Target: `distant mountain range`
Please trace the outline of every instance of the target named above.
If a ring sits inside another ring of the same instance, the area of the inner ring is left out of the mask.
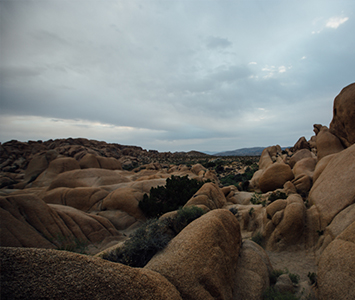
[[[214,154],[216,156],[260,156],[265,147],[254,147],[250,148],[243,148],[230,151],[219,152]]]

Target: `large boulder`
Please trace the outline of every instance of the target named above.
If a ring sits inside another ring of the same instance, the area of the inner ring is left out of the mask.
[[[170,299],[177,300],[182,299],[175,287],[165,278],[158,273],[147,269],[129,267],[124,265],[103,260],[99,258],[81,255],[64,251],[41,249],[9,248],[1,248],[0,254],[1,260],[1,299],[112,299],[129,300],[133,299],[162,300]]]
[[[24,181],[28,183],[29,183],[35,180],[48,166],[51,161],[55,159],[58,155],[58,153],[54,150],[49,150],[49,151],[39,154],[35,155],[29,163],[29,164],[25,172]]]
[[[233,299],[262,299],[263,293],[269,286],[270,284],[269,278],[273,269],[267,253],[262,247],[250,240],[245,240],[242,245],[239,256],[236,274],[234,280]]]
[[[59,247],[64,248],[71,246],[79,241],[83,244],[99,244],[105,240],[120,236],[120,234],[108,220],[102,217],[88,214],[76,209],[67,206],[57,205],[47,205],[44,201],[33,195],[17,195],[5,197],[0,197],[0,205],[1,229],[0,233],[1,237],[1,246],[18,247],[55,248]]]
[[[201,299],[232,299],[233,292],[234,276],[237,270],[238,256],[241,243],[241,236],[239,224],[236,218],[230,211],[222,209],[217,209],[209,212],[191,223],[180,232],[168,245],[165,249],[152,258],[145,268],[158,272],[168,279],[177,289],[183,299],[192,299],[196,300]]]
[[[326,126],[322,126],[318,124],[314,124],[314,130],[316,134],[316,139],[317,155],[318,161],[330,154],[337,153],[343,150],[344,148],[341,142],[338,137],[331,133],[327,127]]]
[[[318,266],[317,280],[318,290],[318,299],[326,300],[341,299],[355,299],[355,275],[355,221],[350,225],[325,249],[320,258]]]
[[[344,146],[348,147],[355,143],[355,83],[353,83],[342,89],[339,95],[335,98],[334,102],[333,111],[333,118],[330,124],[330,132],[339,138]]]
[[[310,205],[315,205],[319,212],[321,227],[323,230],[329,224],[338,213],[351,204],[355,203],[355,145],[350,147],[335,155],[328,163],[319,177],[312,187],[309,194],[309,201]]]
[[[282,188],[284,184],[288,181],[291,181],[294,177],[294,175],[289,165],[282,163],[274,163],[267,168],[260,177],[259,181],[259,185],[260,189],[263,193],[276,190],[278,188]]]
[[[305,158],[313,158],[313,156],[312,152],[308,149],[301,149],[303,150],[299,150],[293,154],[289,161],[289,164],[292,169],[293,169],[294,165],[299,161]]]
[[[304,158],[298,161],[297,162],[294,166],[292,171],[293,171],[295,177],[292,181],[292,182],[296,189],[298,193],[302,195],[306,195],[311,188],[313,183],[313,174],[316,166],[317,160],[318,159],[311,157],[307,157],[309,158]]]
[[[226,199],[224,194],[217,184],[210,182],[209,183],[205,183],[196,193],[185,205],[184,207],[193,206],[202,206],[207,208],[210,210],[214,209],[221,208],[226,204]]]

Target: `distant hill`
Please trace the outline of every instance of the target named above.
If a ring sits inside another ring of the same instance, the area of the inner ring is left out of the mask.
[[[213,155],[220,156],[260,156],[265,147],[254,147],[250,148],[243,148],[230,151],[219,152]]]

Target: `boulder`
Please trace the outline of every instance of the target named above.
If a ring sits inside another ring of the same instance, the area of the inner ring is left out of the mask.
[[[271,209],[269,209],[269,213],[274,213],[271,220],[266,224],[265,233],[265,237],[267,241],[266,248],[273,251],[280,251],[295,245],[299,244],[303,234],[305,225],[305,216],[306,210],[301,196],[297,194],[292,194],[285,200],[276,200],[279,202]],[[286,207],[282,209],[284,205],[281,201],[286,201]],[[276,207],[280,207],[280,211],[275,211]]]
[[[230,211],[222,209],[217,209],[209,212],[192,222],[186,227],[170,242],[166,248],[154,256],[144,268],[158,272],[168,279],[177,289],[183,299],[192,299],[196,300],[201,299],[232,299],[234,278],[237,269],[238,257],[241,241],[241,236],[239,224],[236,218]]]
[[[313,158],[312,152],[308,149],[303,149],[294,153],[290,159],[289,162],[290,167],[293,169],[294,165],[299,161],[305,158]]]
[[[205,183],[196,193],[184,206],[184,207],[193,206],[203,205],[207,207],[207,208],[211,210],[219,208],[222,208],[226,203],[226,199],[222,191],[218,186],[217,184],[210,182],[209,183]]]
[[[355,202],[355,145],[350,147],[337,154],[330,160],[317,180],[313,185],[309,195],[309,201],[310,205],[315,205],[319,212],[322,231],[327,226],[340,211]]]
[[[293,151],[297,151],[303,149],[311,149],[311,148],[305,137],[304,136],[300,138],[299,139],[295,144],[293,147]]]
[[[298,161],[297,162],[294,166],[292,171],[293,171],[295,177],[292,181],[292,182],[296,189],[298,193],[302,195],[306,195],[311,188],[313,183],[313,175],[315,167],[316,167],[317,159],[312,157],[307,157],[309,158],[304,158]]]
[[[278,188],[282,188],[284,184],[288,181],[293,180],[294,176],[291,169],[289,165],[282,163],[274,163],[267,168],[260,177],[259,181],[259,185],[260,189],[263,193],[265,193],[269,191],[272,191]]]
[[[354,287],[355,283],[355,221],[350,225],[333,241],[329,245],[322,254],[319,260],[317,276],[318,294],[318,299],[326,300],[337,299],[355,299],[355,291]]]
[[[39,154],[33,157],[34,158],[30,161],[25,173],[24,181],[28,183],[29,183],[35,180],[48,166],[48,164],[58,156],[57,152],[53,150],[49,150],[49,151]]]
[[[0,253],[1,259],[1,299],[8,299],[117,299],[124,300],[139,299],[164,300],[168,299],[177,300],[182,299],[175,287],[163,276],[151,270],[139,268],[133,268],[120,264],[107,261],[100,258],[81,255],[65,251],[41,249],[7,248],[2,248]]]
[[[349,147],[355,143],[355,83],[353,83],[342,89],[339,95],[335,98],[334,102],[333,111],[333,118],[330,124],[330,132],[339,138],[345,147]]]
[[[48,191],[43,198],[44,201],[49,204],[57,204],[70,206],[83,211],[101,210],[102,201],[109,193],[103,189],[97,188],[86,187],[70,188],[63,188],[61,187]]]
[[[269,278],[273,269],[268,256],[264,249],[262,247],[250,240],[245,240],[242,245],[239,255],[237,270],[234,278],[233,299],[263,299],[263,292],[270,286]]]
[[[80,166],[82,169],[95,168],[99,168],[111,170],[122,170],[122,167],[120,161],[112,157],[108,157],[96,156],[94,154],[88,153],[80,160]]]
[[[33,195],[17,195],[5,197],[0,197],[1,231],[1,246],[20,247],[53,248],[71,246],[78,241],[85,243],[100,244],[105,238],[118,237],[120,234],[107,219],[97,216],[90,215],[70,207],[59,205],[47,205],[44,201]]]
[[[292,282],[288,274],[281,274],[277,279],[277,281],[274,287],[276,291],[280,292],[281,293],[293,293],[294,291],[293,283]]]
[[[341,142],[338,137],[337,137],[329,131],[329,130],[326,126],[316,125],[318,124],[314,125],[315,130],[314,130],[317,134],[316,140],[317,154],[318,161],[319,161],[324,157],[328,155],[342,151],[344,148]]]

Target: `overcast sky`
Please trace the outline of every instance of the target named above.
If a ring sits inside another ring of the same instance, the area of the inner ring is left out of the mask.
[[[328,126],[332,118],[333,100],[342,88],[355,81],[355,0],[255,1],[188,0],[184,1],[126,0],[111,1],[87,0],[52,0],[40,1],[0,0],[0,143],[15,139],[23,141],[75,137],[81,137],[163,151],[223,151],[246,147],[275,145],[292,146],[302,135],[309,139],[313,134],[313,124],[318,123]]]

